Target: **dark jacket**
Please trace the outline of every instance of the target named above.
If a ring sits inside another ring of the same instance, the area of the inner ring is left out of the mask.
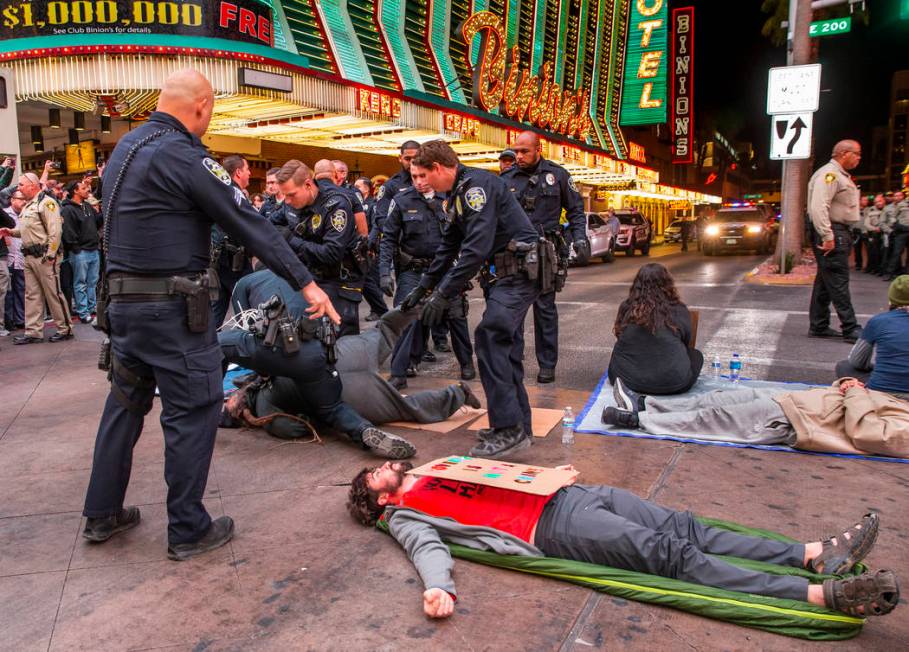
[[[670,309],[671,321],[678,327],[678,333],[664,325],[651,334],[647,329],[636,324],[626,326],[616,342],[609,365],[609,375],[611,379],[619,378],[633,390],[647,394],[672,394],[687,391],[700,371],[700,365],[695,372],[693,354],[703,363],[703,357],[694,350],[688,350],[691,339],[691,317],[686,305],[679,303]]]
[[[69,254],[75,254],[84,251],[98,251],[99,242],[98,214],[87,202],[77,203],[67,199],[62,202],[61,211],[63,220],[62,239],[64,250]]]
[[[16,224],[12,217],[11,218],[5,210],[0,209],[0,228],[15,228]],[[0,238],[0,257],[8,255],[9,251],[4,238]]]

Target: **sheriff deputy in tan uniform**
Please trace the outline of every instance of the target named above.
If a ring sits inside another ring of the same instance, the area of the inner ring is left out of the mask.
[[[817,262],[817,268],[809,311],[810,326],[809,335],[815,337],[841,337],[848,342],[855,342],[861,334],[861,328],[857,322],[849,291],[849,256],[851,245],[851,228],[860,220],[859,198],[860,194],[848,171],[854,169],[861,161],[861,145],[854,140],[842,140],[835,145],[831,160],[816,171],[808,183],[808,211],[813,227],[813,249]],[[842,326],[842,333],[830,328],[830,305],[832,301]]]
[[[57,332],[49,338],[50,343],[72,339],[73,335],[69,311],[59,283],[60,250],[62,229],[62,219],[59,206],[55,200],[40,193],[40,182],[34,173],[26,173],[19,178],[18,190],[27,202],[19,215],[19,227],[14,229],[0,229],[0,237],[7,235],[21,238],[25,270],[25,313],[26,325],[24,334],[13,339],[14,344],[30,344],[44,341],[44,305],[46,301],[57,327]]]

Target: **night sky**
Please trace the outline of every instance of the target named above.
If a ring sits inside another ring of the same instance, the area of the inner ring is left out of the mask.
[[[695,5],[696,39],[695,105],[703,124],[713,119],[728,138],[753,142],[761,168],[757,176],[779,174],[779,163],[768,162],[770,118],[766,114],[767,71],[771,67],[785,65],[785,46],[775,47],[760,32],[767,15],[761,11],[761,0],[690,0],[674,2],[672,6]],[[866,155],[857,174],[878,172],[871,156],[873,127],[887,125],[891,79],[894,71],[909,68],[909,21],[899,21],[898,0],[868,0],[869,25],[863,24],[860,12],[854,13],[851,33],[821,38],[819,52],[823,70],[820,108],[814,117],[815,157],[824,160],[838,139],[852,137],[861,141]],[[848,12],[845,6],[836,10]]]

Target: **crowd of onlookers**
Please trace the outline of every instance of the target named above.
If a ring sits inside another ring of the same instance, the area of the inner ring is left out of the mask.
[[[902,190],[878,194],[872,197],[861,196],[861,218],[853,230],[853,234],[855,269],[880,276],[885,280],[891,281],[901,274],[906,273],[906,254],[909,250],[909,201]]]

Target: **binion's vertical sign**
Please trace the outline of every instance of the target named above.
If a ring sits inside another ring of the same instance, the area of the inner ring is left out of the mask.
[[[693,61],[694,7],[675,8],[672,13],[672,38],[671,75],[670,128],[672,136],[672,164],[685,164],[693,162],[693,130],[694,126],[693,109]]]
[[[622,92],[620,124],[624,126],[664,123],[667,119],[668,0],[631,0],[624,81]]]

